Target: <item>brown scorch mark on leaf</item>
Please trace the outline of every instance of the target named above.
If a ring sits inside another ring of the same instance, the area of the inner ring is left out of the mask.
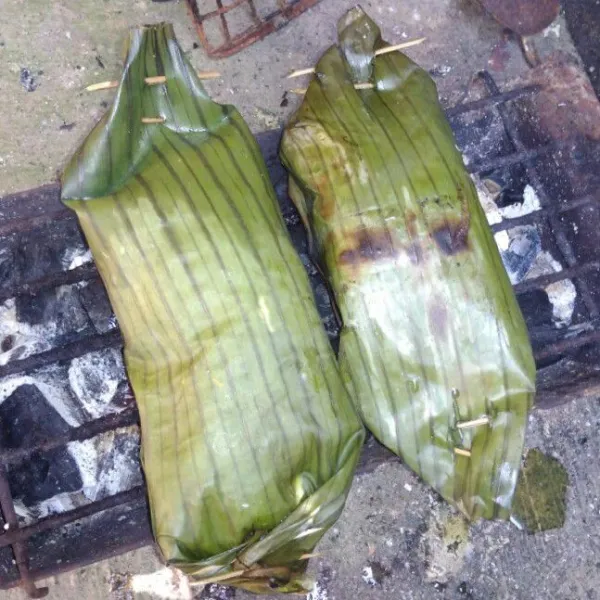
[[[435,242],[444,255],[451,256],[468,249],[468,238],[470,221],[467,215],[458,221],[447,221],[441,226],[436,228],[432,233],[433,238]]]
[[[336,200],[335,196],[329,193],[330,184],[326,176],[319,177],[315,183],[317,188],[319,201],[318,211],[323,219],[328,220],[334,215],[336,208]]]
[[[345,249],[340,253],[338,258],[340,266],[359,267],[365,264],[369,264],[395,257],[398,254],[392,238],[392,231],[382,228],[364,228],[351,233],[346,236],[347,244]]]

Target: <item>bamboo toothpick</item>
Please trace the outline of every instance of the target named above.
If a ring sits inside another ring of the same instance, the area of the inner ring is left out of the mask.
[[[117,88],[120,82],[118,81],[105,81],[87,86],[85,90],[89,92]],[[159,75],[147,77],[143,81],[148,85],[156,85],[166,83],[167,79],[165,75]],[[219,72],[215,71],[208,71],[204,72],[197,72],[198,79],[206,80],[219,78],[221,76]]]
[[[461,448],[455,447],[454,450],[455,454],[462,456],[469,457],[471,456],[471,451]]]
[[[422,43],[426,40],[426,37],[423,37],[412,40],[410,40],[398,44],[382,48],[375,51],[375,55],[377,56],[410,47],[418,45]]]
[[[204,80],[220,78],[221,76],[220,72],[216,71],[207,71],[205,72],[197,72],[197,75],[199,79]]]
[[[144,124],[158,124],[163,123],[166,121],[165,117],[142,117],[141,122]]]
[[[379,56],[388,53],[406,48],[418,45],[424,42],[427,38],[424,37],[412,40],[411,40],[387,47],[381,48],[375,51],[375,56]],[[305,68],[296,70],[289,74],[286,78],[293,78],[305,75],[314,73],[316,68]]]
[[[155,85],[165,83],[167,80],[166,76],[162,75],[157,75],[159,76],[145,77],[144,82],[148,85]]]
[[[373,89],[376,87],[375,84],[368,82],[358,83],[354,84],[354,88],[358,90],[367,89]],[[307,88],[290,88],[289,92],[294,94],[303,95],[307,92]]]
[[[108,89],[114,88],[118,87],[119,83],[118,81],[105,81],[101,82],[87,86],[85,90],[90,92]]]
[[[482,425],[488,425],[490,422],[489,416],[486,415],[480,418],[469,421],[461,422],[457,423],[457,428],[461,429],[465,429],[475,427]]]

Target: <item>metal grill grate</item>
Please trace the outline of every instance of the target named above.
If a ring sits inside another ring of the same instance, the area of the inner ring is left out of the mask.
[[[186,0],[189,11],[201,42],[208,55],[215,58],[222,58],[232,55],[284,26],[307,9],[317,4],[321,0],[262,0],[256,5],[254,0],[232,0],[225,3],[221,0],[214,0],[216,8],[210,12],[200,13],[198,6],[198,0]]]
[[[492,225],[495,232],[533,223],[541,229],[543,244],[554,249],[565,263],[564,270],[520,282],[515,288],[527,320],[538,366],[538,388],[540,398],[546,405],[600,392],[600,370],[594,366],[599,362],[588,358],[600,352],[600,324],[598,309],[600,282],[600,258],[594,252],[600,245],[600,225],[597,211],[586,213],[585,219],[595,219],[594,228],[598,236],[577,245],[569,234],[564,216],[597,206],[599,199],[592,193],[557,201],[548,189],[548,170],[555,170],[553,160],[574,161],[582,150],[598,165],[600,161],[599,145],[584,140],[548,141],[531,148],[524,140],[515,107],[521,101],[535,96],[541,89],[537,86],[528,86],[502,93],[487,72],[479,76],[487,91],[486,97],[450,108],[447,113],[460,144],[465,151],[465,131],[479,135],[475,122],[488,129],[493,122],[501,123],[503,146],[490,145],[468,167],[471,172],[483,175],[517,169],[537,191],[541,204],[540,210]],[[152,542],[144,485],[137,485],[131,489],[27,525],[19,525],[7,477],[7,469],[12,465],[35,460],[39,453],[63,447],[69,442],[87,440],[104,433],[137,424],[137,412],[131,391],[125,383],[119,392],[122,410],[70,429],[65,433],[22,447],[0,449],[0,501],[6,530],[0,535],[0,590],[20,583],[31,597],[42,597],[46,590],[35,588],[34,580],[99,560]],[[7,240],[18,246],[20,237],[34,234],[34,239],[41,239],[51,229],[65,249],[73,243],[74,215],[60,204],[58,185],[52,185],[3,199],[0,205],[0,241]],[[68,361],[95,350],[121,347],[122,341],[117,327],[102,333],[89,335],[36,354],[0,365],[0,379]],[[532,305],[523,300],[529,293],[565,279],[572,279],[577,289],[578,299],[572,324],[568,327],[550,329],[531,320]],[[88,264],[69,270],[55,270],[33,280],[3,283],[0,271],[0,302],[16,297],[39,294],[59,286],[99,280],[95,266]],[[307,263],[306,239],[302,226],[287,197],[286,175],[277,158],[279,131],[261,133],[258,138],[295,244]],[[386,460],[397,460],[371,439],[364,452],[360,470],[365,471]],[[331,325],[331,313],[315,270],[311,278],[324,319]],[[334,342],[337,331],[329,325],[328,330]]]

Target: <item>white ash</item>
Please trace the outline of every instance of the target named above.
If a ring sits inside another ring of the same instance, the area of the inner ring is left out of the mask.
[[[69,511],[84,505],[132,488],[143,483],[139,462],[137,458],[139,451],[139,429],[135,426],[104,433],[90,440],[68,443],[67,449],[76,462],[82,481],[82,486],[79,490],[57,494],[50,498],[27,507],[20,501],[15,501],[16,512],[22,523],[26,525],[48,516]]]
[[[4,365],[16,357],[21,359],[33,354],[49,350],[52,346],[52,340],[56,337],[57,324],[54,320],[34,325],[18,320],[16,303],[15,299],[7,299],[0,307],[0,340],[11,335],[14,340],[10,349],[4,352],[0,352],[0,365]]]
[[[180,571],[174,568],[166,567],[158,571],[149,574],[135,575],[131,576],[128,587],[135,595],[140,594],[148,594],[152,598],[156,598],[162,600],[192,600],[193,594],[189,579]]]
[[[497,245],[501,253],[507,251],[510,245],[510,238],[507,231],[503,230],[505,231],[500,231],[494,234],[494,238]]]
[[[92,261],[92,257],[91,250],[87,249],[82,245],[78,245],[76,246],[70,246],[64,253],[61,260],[62,266],[64,270],[72,270],[82,265]]]
[[[497,232],[494,237],[511,282],[514,285],[524,280],[559,272],[564,268],[548,251],[542,249],[539,231],[535,225],[525,225]],[[513,219],[540,210],[541,206],[539,198],[534,188],[528,184],[524,188],[522,203],[517,203],[504,207],[498,207],[496,200],[502,189],[492,180],[482,180],[476,176],[472,176],[480,201],[490,225],[501,223],[505,219]],[[552,307],[553,322],[558,328],[570,325],[574,311],[577,292],[573,283],[569,278],[549,285],[544,288]]]
[[[489,180],[483,180],[476,175],[471,175],[472,179],[475,185],[479,200],[483,208],[489,225],[501,223],[503,219],[501,212],[496,203],[496,199],[502,190],[495,181]]]
[[[571,324],[577,294],[575,286],[571,279],[565,279],[548,285],[544,288],[552,305],[553,315],[553,320],[556,326],[561,327],[565,327]],[[560,263],[552,257],[549,252],[545,251],[538,254],[535,262],[527,274],[526,279],[538,277],[562,271],[563,269]]]
[[[68,368],[55,365],[36,370],[30,374],[8,376],[0,380],[0,404],[22,385],[34,385],[67,424],[73,427],[81,426],[86,421],[123,410],[111,404],[119,383],[125,379],[125,372],[120,352],[115,349],[106,349],[97,352],[93,352],[72,360]]]
[[[111,348],[105,350],[89,353],[72,360],[68,372],[70,386],[73,392],[82,405],[93,418],[98,418],[106,414],[118,411],[111,404],[120,382],[125,379],[125,372],[122,357],[120,351]]]
[[[323,586],[322,588],[320,584],[317,580],[314,585],[313,589],[306,595],[306,600],[329,600],[328,592]]]
[[[78,408],[70,389],[63,370],[57,366],[53,366],[36,371],[30,375],[16,375],[6,377],[0,380],[0,405],[19,388],[24,385],[33,385],[40,391],[47,401],[68,425],[75,427],[82,424],[81,413]]]
[[[78,427],[90,421],[124,409],[113,402],[119,384],[125,380],[125,372],[120,352],[115,349],[106,349],[73,359],[70,364],[44,367],[25,375],[19,374],[0,379],[0,405],[20,387],[26,385],[35,386],[44,397],[46,401],[70,427]],[[41,518],[74,509],[79,506],[129,489],[142,483],[139,459],[139,431],[137,426],[107,433],[86,441],[69,443],[66,448],[76,462],[82,483],[80,490],[59,494],[31,506],[26,506],[21,502],[17,502],[17,513],[26,524]]]
[[[0,304],[0,339],[11,335],[13,341],[9,350],[0,353],[0,366],[12,360],[22,359],[52,349],[56,344],[56,340],[62,335],[80,332],[89,327],[89,316],[82,305],[79,295],[79,290],[87,286],[89,282],[81,282],[74,285],[66,285],[57,287],[54,291],[54,296],[44,310],[48,310],[41,322],[33,324],[24,320],[19,320],[17,312],[17,302],[13,297]]]
[[[541,206],[539,198],[531,185],[527,184],[524,189],[523,194],[523,203],[514,203],[507,206],[499,208],[502,217],[508,219],[520,217],[531,213],[540,210]]]
[[[92,439],[79,442],[73,442],[68,445],[68,450],[77,463],[83,483],[82,492],[89,501],[94,501],[130,489],[141,482],[141,474],[137,458],[139,447],[139,429],[134,426],[116,431],[111,431]],[[119,448],[115,447],[118,440]]]
[[[377,582],[374,576],[372,566],[365,566],[362,571],[362,578],[365,583],[372,587],[377,587]]]

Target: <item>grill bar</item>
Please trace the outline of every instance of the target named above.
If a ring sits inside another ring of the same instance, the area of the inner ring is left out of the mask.
[[[582,265],[578,265],[550,274],[526,280],[521,282],[514,286],[518,295],[537,288],[543,288],[550,284],[567,279],[574,279],[591,272],[600,270],[600,262],[592,261]]]
[[[523,163],[534,160],[561,149],[572,148],[573,142],[566,143],[566,142],[555,141],[545,145],[539,146],[537,148],[518,151],[514,153],[491,159],[474,162],[466,166],[468,173],[479,173],[507,167]]]
[[[31,282],[27,282],[6,292],[0,294],[0,304],[16,296],[33,295],[45,289],[50,289],[64,285],[68,285],[96,279],[100,276],[92,262],[67,271],[63,271]]]
[[[105,416],[91,421],[79,427],[71,429],[67,433],[40,442],[33,446],[21,448],[0,450],[0,461],[6,465],[21,463],[33,454],[39,452],[46,452],[66,445],[71,442],[87,440],[107,432],[116,430],[138,424],[138,413],[136,407],[130,407],[118,413]]]
[[[112,347],[117,348],[122,346],[122,338],[119,330],[115,329],[107,333],[94,335],[82,340],[30,356],[26,358],[9,362],[7,364],[0,366],[0,378],[26,371],[31,371],[61,361],[68,361],[93,351],[96,351]]]
[[[11,545],[21,580],[21,584],[31,598],[44,598],[48,593],[48,587],[37,588],[33,579],[29,571],[29,558],[26,544],[22,541],[13,542],[9,542],[4,545]],[[6,468],[3,464],[0,464],[0,507],[9,532],[0,537],[4,537],[20,530],[12,496],[7,477]]]
[[[281,0],[279,4],[280,8],[272,13],[264,17],[260,17],[253,0],[235,0],[224,6],[222,0],[216,0],[217,9],[201,14],[198,7],[198,0],[186,0],[188,10],[202,45],[208,55],[214,58],[224,58],[237,52],[283,27],[293,19],[309,8],[317,4],[321,0]],[[251,23],[240,33],[236,35],[231,35],[227,16],[232,10],[241,8],[246,5]],[[219,20],[222,41],[215,45],[210,42],[206,32],[205,25],[216,19]]]
[[[135,487],[130,490],[116,494],[95,502],[82,506],[70,511],[47,517],[31,525],[19,528],[16,524],[14,529],[9,529],[7,533],[0,535],[0,548],[8,545],[21,544],[30,537],[45,531],[63,526],[112,508],[133,502],[145,499],[145,486],[141,485]]]
[[[540,91],[540,86],[536,85],[525,86],[504,92],[500,92],[494,93],[477,100],[467,102],[456,105],[445,110],[446,115],[450,118],[466,113],[498,105],[503,103],[521,98],[525,96],[534,94]]]
[[[582,334],[572,338],[567,338],[562,340],[545,346],[544,349],[535,354],[537,360],[545,360],[564,353],[568,351],[576,349],[589,344],[600,342],[600,331],[593,331],[586,334]]]
[[[575,253],[565,234],[564,226],[560,219],[550,212],[547,216],[557,245],[569,267],[574,267],[578,264]],[[497,109],[502,121],[508,138],[515,149],[520,153],[528,152],[522,140],[509,108],[505,105],[499,105]],[[550,206],[551,202],[540,177],[533,156],[528,155],[522,161],[528,175],[540,199],[542,206]],[[585,281],[577,279],[575,283],[589,312],[590,317],[595,319],[599,314],[598,308]],[[491,94],[498,94],[500,90],[490,74],[484,71],[478,74]]]
[[[496,223],[490,226],[495,233],[501,231],[510,229],[514,227],[536,223],[542,223],[548,214],[556,215],[560,215],[565,213],[588,205],[592,205],[600,203],[600,197],[588,195],[559,206],[553,205],[543,206],[538,210],[520,217],[512,218],[506,218],[500,223]]]

